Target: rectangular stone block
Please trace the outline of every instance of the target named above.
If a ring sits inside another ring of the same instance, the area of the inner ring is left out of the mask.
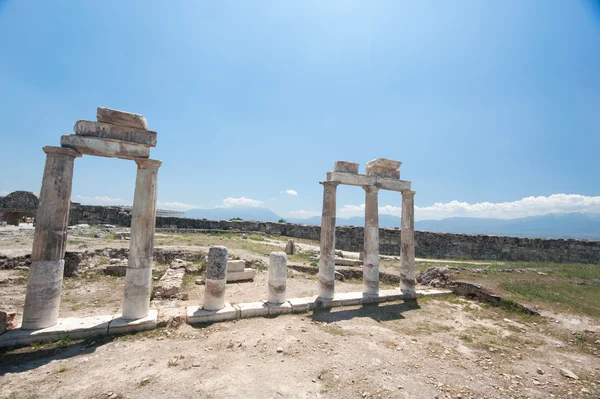
[[[240,316],[240,310],[234,307],[229,303],[225,303],[225,307],[219,310],[213,311],[205,310],[197,306],[191,306],[187,308],[186,320],[187,324],[193,324],[225,321],[238,319]]]
[[[350,173],[357,174],[359,169],[359,164],[345,161],[336,161],[334,164],[334,171],[339,172]]]
[[[121,314],[117,314],[109,324],[108,330],[108,334],[122,334],[154,329],[157,327],[158,313],[157,309],[150,309],[148,315],[143,318],[135,320],[127,320],[123,319]]]
[[[125,127],[130,127],[144,130],[148,130],[148,127],[146,119],[143,115],[121,111],[102,107],[97,107],[97,118],[98,122],[108,123]]]
[[[381,303],[386,301],[386,297],[381,295],[363,295],[363,297],[361,301],[362,304]]]
[[[335,265],[342,266],[361,266],[363,265],[363,261],[354,259],[338,258],[337,256],[335,259]]]
[[[293,298],[288,300],[292,308],[292,313],[301,313],[312,310],[315,304],[316,296],[311,297],[297,298]]]
[[[452,294],[452,290],[440,289],[427,289],[423,290],[416,290],[416,296],[419,297],[427,296],[428,297],[443,296]]]
[[[12,312],[8,313],[3,311],[0,311],[0,335],[4,333],[8,330],[10,330],[16,327],[15,322],[16,313]]]
[[[382,177],[387,178],[396,179],[400,179],[400,170],[388,169],[376,166],[366,167],[366,174],[369,175],[373,175]]]
[[[370,161],[366,163],[367,168],[368,167],[377,167],[396,170],[400,168],[402,162],[383,158],[377,158],[375,159]]]
[[[347,293],[336,293],[334,299],[341,300],[341,305],[344,306],[352,306],[361,304],[363,299],[363,293],[361,292],[351,292]]]
[[[253,317],[268,316],[269,312],[269,308],[265,302],[252,302],[250,303],[246,303],[236,304],[240,311],[240,318],[248,318]]]
[[[244,271],[246,263],[244,260],[229,260],[228,263],[227,269],[228,273],[231,272],[239,272]]]
[[[86,137],[75,135],[63,135],[60,142],[62,147],[70,148],[74,149],[83,154],[107,157],[112,158],[117,158],[133,160],[137,158],[149,158],[150,152],[150,146],[116,140],[91,137]]]
[[[239,272],[228,272],[227,275],[227,282],[232,282],[239,281],[250,280],[254,279],[256,273],[254,269],[249,268],[245,268],[243,271]]]
[[[79,120],[74,126],[74,131],[76,135],[111,139],[147,145],[152,147],[156,147],[157,137],[157,133],[152,131],[120,126],[107,123]]]
[[[397,289],[381,290],[380,291],[380,296],[385,298],[386,301],[396,301],[401,300],[405,298],[405,294],[398,288]]]
[[[315,301],[314,304],[314,309],[322,309],[335,307],[342,306],[342,302],[341,298],[338,297],[338,294],[336,294],[333,299],[327,299],[318,297]]]
[[[372,175],[352,174],[336,172],[327,172],[327,181],[336,182],[342,184],[358,186],[376,186],[384,190],[399,191],[411,190],[411,182],[407,181],[388,178]]]
[[[267,302],[268,312],[269,315],[271,315],[288,314],[292,312],[292,305],[288,302],[287,302],[280,304],[274,304]]]
[[[9,347],[19,345],[27,345],[33,342],[52,342],[61,340],[66,336],[77,339],[100,335],[107,335],[110,321],[113,319],[113,315],[107,315],[103,316],[97,316],[82,318],[77,318],[73,317],[58,319],[57,325],[37,330],[24,330],[18,329],[10,330],[0,336],[0,347]]]

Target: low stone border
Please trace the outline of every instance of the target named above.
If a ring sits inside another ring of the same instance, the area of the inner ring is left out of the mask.
[[[207,311],[198,306],[188,306],[186,321],[188,324],[209,323],[255,317],[262,317],[287,313],[303,313],[310,310],[321,309],[343,306],[354,306],[362,304],[377,303],[418,298],[423,297],[442,296],[452,294],[452,290],[437,289],[417,290],[415,294],[405,294],[399,289],[381,290],[379,296],[366,296],[362,292],[338,293],[330,301],[315,296],[302,298],[293,298],[280,305],[271,304],[266,301],[236,304],[232,305],[227,302],[224,308],[216,311]]]
[[[122,319],[121,314],[113,315],[108,315],[79,318],[74,317],[59,319],[56,325],[46,328],[35,330],[24,330],[18,329],[10,330],[0,336],[0,347],[10,347],[19,345],[27,345],[33,342],[49,341],[48,342],[58,341],[68,336],[73,339],[88,338],[86,337],[96,336],[129,333],[157,328],[158,311],[151,308],[147,317],[141,319],[130,321]]]

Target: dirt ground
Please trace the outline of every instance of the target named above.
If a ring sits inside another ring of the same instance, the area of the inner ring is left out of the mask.
[[[554,309],[543,309],[542,316],[532,316],[450,295],[446,297],[354,307],[195,326],[173,321],[166,327],[132,335],[84,340],[64,339],[57,343],[38,344],[0,351],[0,398],[270,398],[274,397],[311,398],[600,398],[600,319],[589,315],[558,312]],[[101,275],[93,266],[79,277],[65,279],[60,316],[82,316],[119,313],[123,292],[124,278]],[[248,260],[262,260],[266,266],[268,252],[284,246],[286,239],[242,240],[237,237],[197,235],[156,235],[156,247],[206,251],[209,245],[227,245],[232,255]],[[0,270],[0,309],[22,312],[26,280],[26,270]],[[227,298],[231,303],[257,301],[266,297],[267,271],[259,269],[254,282],[227,284]],[[193,284],[197,276],[186,276],[184,290],[190,298],[152,302],[163,313],[201,303],[204,286]],[[31,234],[13,233],[0,235],[0,255],[18,256],[31,252]],[[288,274],[288,297],[311,296],[316,292],[315,276],[290,270]],[[128,241],[93,237],[70,235],[68,250],[127,247]],[[291,263],[309,264],[310,250],[317,244],[300,240],[306,255],[289,259]],[[337,292],[361,291],[361,281],[336,282]],[[384,268],[392,271],[398,267],[393,258],[382,262]],[[167,265],[156,265],[158,275]],[[578,379],[566,377],[571,371]]]

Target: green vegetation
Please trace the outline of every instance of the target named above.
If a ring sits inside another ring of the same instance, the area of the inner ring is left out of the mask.
[[[250,235],[249,234],[248,239],[256,241],[265,241],[265,237],[264,236],[256,235]]]
[[[282,218],[278,220],[278,223],[286,223],[288,222],[284,219]]]
[[[235,217],[228,220],[232,221],[243,221],[243,219],[238,217]]]

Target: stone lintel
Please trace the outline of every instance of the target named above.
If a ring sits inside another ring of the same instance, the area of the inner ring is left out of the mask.
[[[71,148],[76,150],[83,154],[133,160],[140,158],[149,158],[150,152],[150,146],[116,140],[91,137],[87,137],[75,135],[63,135],[60,142],[62,147]]]
[[[97,122],[82,120],[78,120],[74,126],[75,135],[112,139],[141,144],[148,145],[152,147],[156,147],[157,137],[157,133],[155,132],[136,128],[120,126],[108,123]]]
[[[379,167],[385,169],[398,170],[403,162],[382,158],[377,158],[375,159],[370,161],[366,163],[367,168],[368,167]]]
[[[334,171],[339,172],[358,174],[359,167],[358,163],[349,162],[345,161],[336,161],[334,164]]]
[[[341,172],[327,172],[327,182],[322,182],[322,184],[329,183],[333,183],[357,186],[375,186],[385,190],[402,192],[411,189],[411,181],[399,180],[372,175],[352,174]]]
[[[97,107],[97,118],[98,122],[102,122],[125,127],[130,127],[144,130],[148,130],[148,127],[146,119],[143,115],[132,113],[101,107]]]
[[[82,157],[82,154],[74,149],[70,148],[59,147],[51,146],[45,146],[41,149],[48,155],[60,156],[64,156],[76,158]]]

